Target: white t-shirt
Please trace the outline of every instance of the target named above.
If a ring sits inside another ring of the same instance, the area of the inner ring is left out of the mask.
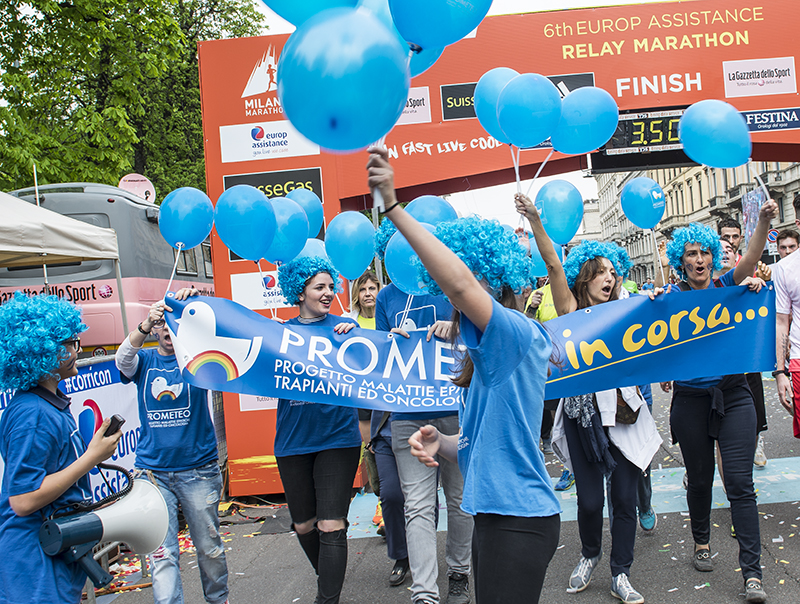
[[[775,284],[776,298],[776,313],[791,315],[792,321],[790,332],[790,359],[800,359],[800,253],[794,252],[777,263],[773,268],[773,280]]]

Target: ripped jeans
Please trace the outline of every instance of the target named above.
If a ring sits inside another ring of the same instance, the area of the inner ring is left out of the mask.
[[[158,486],[166,502],[169,513],[169,528],[163,545],[151,555],[154,600],[156,604],[184,604],[179,561],[178,522],[178,503],[187,522],[196,553],[205,600],[210,604],[223,604],[228,598],[228,573],[224,547],[219,532],[218,506],[222,489],[222,479],[217,462],[215,461],[198,468],[177,472],[155,471],[147,470],[143,472]]]

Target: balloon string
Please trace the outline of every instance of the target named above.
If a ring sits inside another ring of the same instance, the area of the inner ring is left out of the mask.
[[[260,266],[260,261],[256,261],[256,265],[259,272],[261,284],[264,291],[266,293],[268,292],[261,267]],[[277,319],[277,314],[273,306],[268,307],[272,319]],[[280,266],[280,262],[276,262],[276,266]]]
[[[521,194],[521,187],[519,171],[519,158],[518,154],[515,154],[513,145],[509,144],[509,148],[511,152],[513,165],[514,169],[517,188],[517,192]]]
[[[168,292],[169,292],[176,274],[177,266],[183,246],[183,243],[179,242],[176,244],[177,248],[177,252],[175,261],[166,291],[163,298],[165,299]]]
[[[550,153],[548,155],[545,159],[541,164],[529,186],[525,196],[529,196],[532,188],[536,180],[539,176],[547,163],[553,154],[555,149],[551,149]]]
[[[654,244],[655,255],[659,257],[657,263],[660,270],[662,282],[662,287],[666,287],[667,283],[665,277],[663,267],[658,249],[656,237],[655,230],[650,228]]]
[[[764,183],[758,174],[754,174],[755,178],[762,190],[765,196],[765,202],[769,200],[770,196],[768,191]]]

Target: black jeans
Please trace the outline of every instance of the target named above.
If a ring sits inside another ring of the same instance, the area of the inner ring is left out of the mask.
[[[731,516],[739,546],[739,561],[743,578],[761,578],[760,557],[760,531],[756,499],[752,475],[756,438],[756,416],[752,395],[744,376],[728,376],[721,385],[721,403],[724,414],[716,414],[714,430],[718,430],[717,439],[720,447],[726,491],[731,507]],[[673,436],[680,446],[688,478],[687,499],[690,515],[693,538],[696,544],[705,545],[709,543],[712,490],[715,466],[715,439],[709,433],[712,398],[711,389],[698,389],[675,385],[670,419]]]
[[[560,515],[545,517],[521,517],[490,514],[477,514],[474,519],[472,559],[476,604],[538,603],[547,568],[558,546],[560,527]]]
[[[578,525],[582,546],[581,555],[586,558],[596,557],[602,550],[603,516],[605,481],[601,464],[588,461],[582,446],[576,419],[572,419],[564,415],[564,424],[575,481],[578,507]],[[609,479],[609,490],[612,510],[611,531],[612,541],[610,559],[611,572],[613,576],[623,573],[630,575],[630,567],[633,561],[637,522],[636,506],[638,481],[641,470],[623,456],[613,443],[609,442],[609,449],[617,465]]]

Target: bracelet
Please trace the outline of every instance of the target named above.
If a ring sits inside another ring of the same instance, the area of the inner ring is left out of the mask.
[[[145,331],[142,327],[142,323],[140,322],[137,327],[138,330],[141,334],[146,335],[150,335],[151,332],[149,331]]]
[[[384,209],[382,213],[385,214],[386,214],[393,209],[398,206],[401,202],[397,201],[394,204],[389,207]]]
[[[788,376],[786,377],[790,377],[790,375],[788,371],[784,369],[785,370],[777,370],[772,372],[773,379],[774,378],[781,374]]]

